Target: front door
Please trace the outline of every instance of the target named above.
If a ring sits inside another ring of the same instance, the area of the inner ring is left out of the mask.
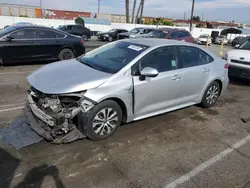
[[[15,63],[24,62],[32,60],[35,52],[35,45],[36,47],[35,40],[35,35],[34,30],[30,29],[21,29],[19,30],[14,32],[8,35],[8,36],[12,37],[12,40],[8,41],[4,40],[4,39],[0,41],[0,44],[3,46],[2,57],[4,63],[9,63],[7,62]]]
[[[209,80],[210,73],[211,73],[213,58],[210,56],[205,52],[195,47],[185,46],[179,46],[178,49],[179,57],[183,57],[181,58],[182,70],[182,77],[183,75],[180,100],[183,103],[189,103],[196,102],[204,88]]]
[[[145,80],[140,79],[140,75],[134,74],[133,78],[134,86],[134,109],[135,119],[140,119],[149,116],[155,115],[165,111],[169,108],[173,107],[179,104],[178,100],[180,96],[180,88],[181,84],[182,76],[179,72],[179,63],[176,57],[176,52],[175,47],[171,46],[172,47],[165,47],[157,49],[153,51],[149,54],[143,58],[136,64],[133,66],[132,70],[141,70],[146,67],[149,67],[157,69],[159,73],[155,78],[146,77]]]

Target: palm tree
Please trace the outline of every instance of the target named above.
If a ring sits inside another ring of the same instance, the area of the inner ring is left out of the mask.
[[[135,23],[134,17],[135,11],[137,0],[134,0],[133,8],[132,12],[132,16],[131,23]]]
[[[143,13],[144,5],[145,0],[141,0],[141,8],[140,19],[140,23],[142,23],[142,17]]]
[[[126,9],[126,23],[129,23],[129,0],[126,0],[126,7],[125,5]]]
[[[138,8],[136,16],[135,23],[139,23],[138,22],[139,15],[141,8],[142,3],[141,5],[142,1],[141,1]]]

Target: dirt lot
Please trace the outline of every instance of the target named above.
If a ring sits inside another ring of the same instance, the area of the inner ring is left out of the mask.
[[[204,188],[208,187],[215,188],[250,188],[250,100],[249,96],[250,90],[250,84],[241,80],[233,80],[230,84],[228,89],[220,99],[216,106],[210,109],[204,109],[197,106],[190,107],[163,115],[132,123],[122,126],[111,138],[98,142],[94,142],[86,139],[65,145],[53,145],[44,141],[17,151],[10,146],[0,143],[0,188],[19,187],[52,188],[56,187],[75,188],[81,187],[86,188],[156,188],[165,187]],[[42,65],[26,65],[0,68],[0,127],[4,127],[15,118],[23,114],[22,108],[25,103],[28,86],[26,79],[27,75]],[[211,46],[212,50],[219,54],[219,46]],[[225,51],[230,48],[226,46]]]

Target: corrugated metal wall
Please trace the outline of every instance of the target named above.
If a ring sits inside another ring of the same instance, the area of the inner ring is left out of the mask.
[[[36,10],[40,10],[41,13],[41,8],[25,6],[9,5],[1,5],[0,3],[0,14],[4,16],[19,16],[35,18],[41,18],[41,14],[36,14]]]

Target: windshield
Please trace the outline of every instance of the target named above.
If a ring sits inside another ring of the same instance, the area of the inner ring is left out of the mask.
[[[85,55],[78,59],[80,62],[97,70],[104,72],[111,73],[113,74],[117,72],[144,51],[148,48],[148,46],[131,43],[129,42],[119,41],[117,42],[108,44],[102,47],[101,47],[89,52]]]
[[[131,29],[130,33],[136,34],[140,32],[140,29],[136,28],[132,30]]]
[[[155,31],[152,31],[146,35],[149,36],[150,36],[158,38],[166,38],[166,36],[168,33],[169,32],[165,31],[153,30]]]
[[[250,50],[250,40],[248,40],[244,42],[239,48],[240,49],[246,50]]]
[[[200,38],[208,38],[208,35],[201,35]]]
[[[11,26],[9,27],[8,27],[4,29],[0,30],[0,37],[2,37],[15,30],[16,28],[12,26]]]

